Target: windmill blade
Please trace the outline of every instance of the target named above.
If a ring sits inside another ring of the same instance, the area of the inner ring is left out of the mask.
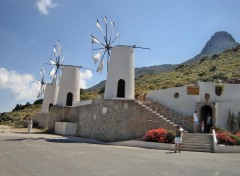
[[[60,56],[62,47],[59,41],[59,39],[56,44],[57,55]]]
[[[40,71],[41,78],[42,77],[46,76],[45,75],[45,70],[44,66],[43,66]]]
[[[107,18],[106,15],[103,19],[106,24],[107,24]]]
[[[107,42],[106,36],[105,35],[100,24],[98,20],[97,21],[96,26],[101,32],[104,38],[105,42]]]
[[[53,79],[56,73],[56,67],[54,67],[50,73],[51,78]]]
[[[55,54],[55,57],[59,56],[57,55],[56,46],[54,44],[54,49],[53,50]]]
[[[102,51],[101,51],[97,53],[91,58],[93,58],[95,65],[97,63],[101,56]]]
[[[50,60],[50,65],[56,65],[56,62],[51,59]]]
[[[37,98],[41,98],[42,94],[42,86],[39,86],[37,90],[38,93]]]
[[[106,51],[105,49],[103,56],[102,54],[102,56],[101,60],[97,69],[97,73],[98,72],[102,73],[103,69],[104,58]]]
[[[98,43],[103,45],[104,46],[97,38],[92,35],[91,34],[92,38],[92,43]]]
[[[111,44],[114,43],[115,40],[119,37],[119,33],[117,33],[116,36],[111,43]]]
[[[150,48],[140,47],[135,46],[137,45],[132,45],[128,47],[143,49],[147,49],[150,50]]]
[[[103,69],[103,66],[104,60],[102,59],[98,67],[97,72],[102,73]]]
[[[92,57],[94,61],[95,65],[96,64],[101,56],[101,53],[98,53],[96,54]]]
[[[92,35],[91,34],[92,38],[92,43],[99,43],[100,44],[104,47],[106,46],[95,37]]]
[[[101,29],[102,34],[103,32],[102,27],[101,26],[98,20],[97,21],[96,26],[100,31]]]
[[[111,26],[114,27],[114,25],[115,25],[113,21],[110,21]]]
[[[43,73],[41,69],[40,72],[41,77],[43,77]]]
[[[63,63],[64,59],[64,54],[62,57],[61,63]]]

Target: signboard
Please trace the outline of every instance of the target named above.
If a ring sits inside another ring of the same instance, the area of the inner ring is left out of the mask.
[[[197,86],[187,86],[187,94],[190,95],[199,95],[199,87]]]

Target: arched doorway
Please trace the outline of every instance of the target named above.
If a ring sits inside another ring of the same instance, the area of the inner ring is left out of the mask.
[[[49,112],[50,110],[53,105],[52,103],[50,104],[49,105]]]
[[[67,95],[66,106],[72,106],[73,96],[73,95],[70,91]]]
[[[209,133],[210,131],[210,127],[211,129],[213,122],[212,109],[209,105],[205,105],[201,107],[200,116],[200,129],[201,127],[204,123],[203,131]],[[211,116],[210,122],[211,122],[209,126],[207,123],[208,119],[208,116]]]
[[[125,81],[122,79],[121,78],[118,82],[117,97],[124,98],[125,98]]]

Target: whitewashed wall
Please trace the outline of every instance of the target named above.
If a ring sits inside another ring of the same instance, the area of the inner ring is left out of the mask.
[[[189,116],[193,114],[196,108],[196,102],[200,101],[199,100],[199,96],[197,95],[187,95],[187,86],[182,86],[184,87],[178,87],[166,89],[152,91],[148,92],[147,97],[145,97],[149,99],[157,102],[169,108],[174,110],[179,113],[183,115]],[[174,94],[178,92],[179,96],[178,98],[174,98]]]
[[[71,66],[64,66],[62,72],[61,78],[60,80],[58,96],[57,101],[57,105],[64,106],[66,106],[67,95],[70,91],[73,95],[73,100],[72,104],[77,101],[80,101],[80,72],[79,67]]]
[[[205,93],[209,93],[210,95],[210,102],[220,102],[225,101],[223,102],[230,101],[240,101],[240,84],[222,84],[224,85],[224,89],[220,97],[215,94],[215,87],[216,83],[210,82],[198,82],[198,84],[200,88],[200,101],[204,101],[204,97]]]
[[[217,102],[215,106],[216,108],[216,117],[215,124],[216,122],[215,126],[221,128],[225,128],[226,130],[227,126],[227,122],[229,109],[230,109],[232,114],[233,112],[236,116],[237,115],[239,111],[240,113],[240,101],[235,101],[237,102]]]
[[[55,105],[57,101],[58,91],[59,89],[58,85],[54,84],[46,84],[46,85],[43,101],[41,112],[44,113],[48,113],[49,111],[49,105],[51,104]]]
[[[187,86],[173,88],[151,91],[147,94],[147,98],[149,99],[157,102],[184,115],[188,116],[192,115],[196,108],[197,101],[198,102],[204,102],[206,101],[204,97],[206,93],[210,94],[210,97],[209,102],[227,102],[226,105],[229,103],[229,107],[232,101],[240,102],[240,84],[224,84],[224,89],[221,95],[222,96],[217,96],[215,92],[215,87],[216,83],[208,82],[198,82],[199,90],[199,95],[187,95]],[[174,93],[179,93],[179,98],[174,98]],[[219,109],[218,107],[219,114],[220,113],[222,113]],[[234,109],[237,108],[234,104]],[[224,126],[224,123],[219,125]],[[220,117],[222,116],[223,117],[225,115],[221,115]],[[217,117],[216,115],[216,119],[217,121]]]
[[[125,98],[132,99],[136,98],[135,97],[135,92],[134,94],[135,89],[134,68],[134,49],[130,47],[126,46],[117,46],[112,49],[111,54],[111,58],[109,62],[106,83],[105,91],[104,96],[105,99],[114,98],[118,97],[117,96],[118,81],[122,78],[125,82]]]

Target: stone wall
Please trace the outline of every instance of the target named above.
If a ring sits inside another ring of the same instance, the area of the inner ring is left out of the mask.
[[[41,119],[48,118],[47,126],[50,131],[54,129],[55,121],[60,121],[77,122],[77,131],[76,136],[87,138],[91,138],[96,139],[102,141],[119,141],[135,139],[141,138],[145,135],[148,130],[156,128],[165,128],[169,130],[174,130],[176,129],[175,125],[167,120],[158,116],[151,111],[139,105],[135,100],[113,99],[106,100],[93,100],[92,104],[88,104],[76,107],[70,108],[64,108],[64,112],[62,107],[53,107],[49,114],[45,114],[46,117]]]

